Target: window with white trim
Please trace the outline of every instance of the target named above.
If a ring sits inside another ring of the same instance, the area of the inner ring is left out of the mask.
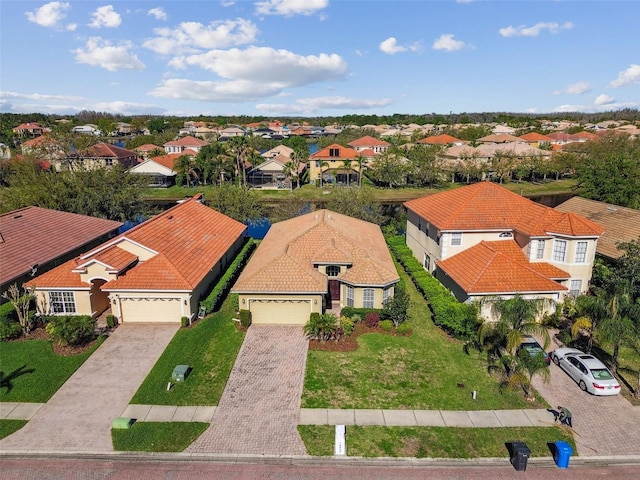
[[[340,271],[340,267],[335,265],[330,265],[326,267],[325,271],[327,276],[330,277],[336,277],[339,275]]]
[[[581,292],[582,288],[582,280],[578,279],[579,280],[571,280],[570,285],[569,294],[575,296],[579,296]]]
[[[386,287],[383,291],[383,303],[387,301],[390,297],[391,288],[390,287]]]
[[[455,232],[451,234],[451,245],[454,246],[460,246],[462,241],[462,233],[460,232]]]
[[[351,285],[346,285],[346,294],[347,306],[352,307],[354,306],[354,287],[350,286]]]
[[[374,290],[372,289],[364,289],[363,292],[363,308],[374,308]]]
[[[424,255],[424,259],[423,264],[424,268],[428,271],[430,271],[430,262],[431,264],[430,256],[425,253]]]
[[[584,241],[578,241],[576,245],[575,258],[574,262],[577,263],[585,263],[586,261],[586,256],[588,244],[588,242]]]
[[[554,261],[563,262],[565,261],[567,242],[566,240],[562,240],[556,239],[554,242],[553,257],[552,257]]]
[[[76,310],[74,294],[73,292],[67,292],[53,291],[49,293],[49,299],[51,308],[54,313],[76,313]]]
[[[545,241],[544,239],[538,239],[537,242],[537,246],[535,254],[535,258],[538,259],[544,259]]]

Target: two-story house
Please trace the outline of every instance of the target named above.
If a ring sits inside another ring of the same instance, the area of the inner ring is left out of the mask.
[[[493,297],[509,298],[517,294],[530,298],[543,298],[549,300],[549,312],[568,295],[578,295],[586,292],[590,281],[597,241],[604,231],[603,227],[577,214],[560,212],[527,199],[491,182],[479,183],[409,201],[404,204],[407,209],[407,224],[406,241],[414,256],[462,302],[474,302]],[[491,319],[490,310],[486,305],[481,314],[487,319]]]
[[[129,169],[138,163],[138,155],[133,151],[109,144],[105,143],[98,143],[79,152],[72,153],[61,159],[53,159],[51,163],[54,165],[57,171],[63,170],[67,168],[71,169],[78,168],[90,169],[109,168],[115,165],[119,165],[126,169]]]
[[[361,157],[358,152],[354,149],[337,144],[333,144],[316,152],[309,157],[310,181],[316,181],[321,184],[330,183],[342,184],[344,185],[357,184],[361,166],[360,165]]]
[[[209,143],[203,140],[196,138],[192,136],[187,136],[176,140],[165,143],[163,146],[167,154],[183,154],[186,150],[190,150],[196,153],[200,151],[201,148],[209,144]]]
[[[368,151],[372,151],[376,155],[384,153],[388,150],[391,145],[390,143],[367,135],[348,143],[348,145],[354,149],[358,152]]]

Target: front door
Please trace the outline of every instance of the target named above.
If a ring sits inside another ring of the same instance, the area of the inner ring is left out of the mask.
[[[330,297],[332,301],[339,301],[340,299],[340,281],[338,280],[329,280],[329,287]]]

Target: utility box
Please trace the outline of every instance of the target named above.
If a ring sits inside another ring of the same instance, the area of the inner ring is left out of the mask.
[[[172,373],[172,380],[175,382],[181,382],[185,381],[188,376],[190,372],[191,368],[189,365],[179,365],[174,368],[174,369]]]
[[[135,421],[135,419],[126,417],[118,417],[113,420],[112,424],[112,428],[115,429],[130,429],[133,424]]]
[[[334,456],[346,456],[346,429],[345,425],[335,425],[335,437]]]

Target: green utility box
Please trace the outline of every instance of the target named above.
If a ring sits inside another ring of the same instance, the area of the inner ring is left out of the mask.
[[[112,427],[114,429],[130,429],[133,424],[135,421],[135,419],[126,417],[118,417],[113,420]]]
[[[191,368],[189,365],[179,365],[174,368],[174,369],[172,373],[172,380],[175,382],[180,382],[185,381],[188,376],[190,372]]]

